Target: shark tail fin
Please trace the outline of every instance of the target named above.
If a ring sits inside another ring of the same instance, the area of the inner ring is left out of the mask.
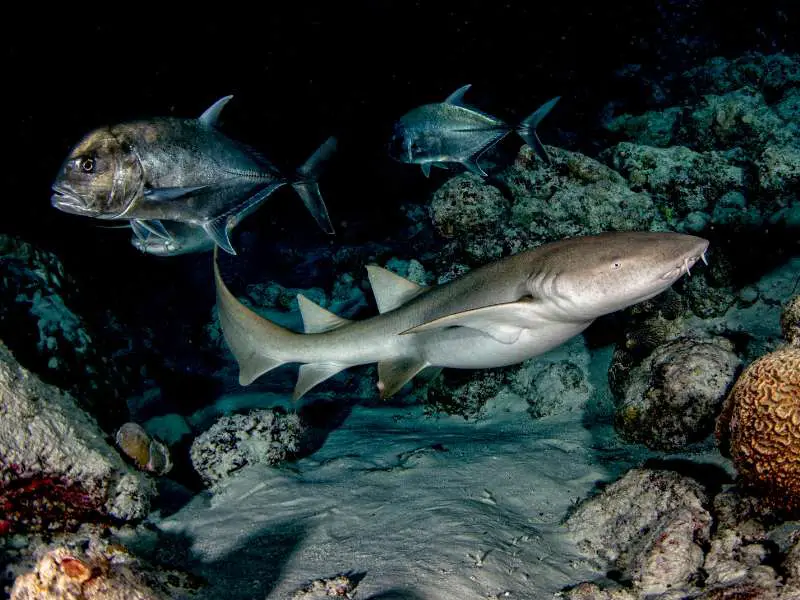
[[[299,334],[279,326],[262,317],[242,304],[227,288],[220,275],[218,264],[218,247],[214,247],[214,274],[220,322],[224,338],[236,359],[239,366],[239,381],[241,385],[248,385],[262,375],[279,366],[291,361],[289,356]]]
[[[336,149],[337,141],[335,137],[329,137],[296,172],[296,180],[291,184],[322,230],[329,234],[334,234],[335,232],[317,182],[318,177],[324,164],[328,161]]]
[[[549,113],[561,97],[555,97],[542,105],[534,112],[523,120],[516,129],[517,132],[524,140],[546,163],[550,164],[551,160],[544,146],[536,133],[536,129],[545,116]]]

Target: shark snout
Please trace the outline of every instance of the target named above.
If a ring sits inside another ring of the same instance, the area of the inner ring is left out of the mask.
[[[663,275],[663,279],[677,279],[685,274],[691,277],[691,269],[698,261],[702,261],[706,266],[708,263],[705,254],[709,245],[709,241],[695,236],[686,236],[689,248],[680,252],[672,268]]]

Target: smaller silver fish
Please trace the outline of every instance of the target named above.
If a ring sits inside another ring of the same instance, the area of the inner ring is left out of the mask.
[[[395,125],[389,148],[389,155],[400,162],[421,165],[424,175],[429,176],[431,166],[446,168],[446,163],[460,163],[468,170],[483,177],[488,176],[478,163],[481,156],[512,131],[516,131],[531,148],[548,164],[550,159],[536,132],[537,126],[556,104],[561,97],[551,99],[517,125],[512,126],[493,116],[464,105],[463,98],[472,84],[468,84],[455,91],[442,102],[423,105],[405,114]]]
[[[146,254],[163,257],[168,257],[186,254],[208,252],[214,248],[214,241],[208,237],[202,227],[178,222],[167,222],[163,225],[170,236],[164,237],[147,231],[133,234],[131,238],[131,244],[137,249]]]

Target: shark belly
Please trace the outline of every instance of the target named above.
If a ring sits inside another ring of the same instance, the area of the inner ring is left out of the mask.
[[[533,357],[543,354],[567,341],[587,328],[592,321],[583,322],[555,322],[539,325],[535,328],[523,330],[518,339],[512,343],[503,343],[484,333],[467,327],[455,327],[436,332],[415,334],[423,338],[418,341],[422,355],[431,366],[452,368],[475,369],[500,367],[518,363]]]

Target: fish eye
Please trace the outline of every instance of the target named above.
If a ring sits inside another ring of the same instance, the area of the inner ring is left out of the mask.
[[[94,173],[96,166],[96,160],[92,157],[86,157],[79,159],[78,164],[81,171],[85,173]]]

